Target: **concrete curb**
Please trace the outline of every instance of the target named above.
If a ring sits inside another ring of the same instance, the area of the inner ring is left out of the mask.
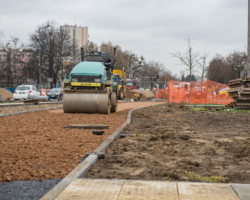
[[[207,105],[203,104],[205,105],[200,104],[202,105],[198,104],[189,104],[191,105],[186,105],[184,106],[191,107],[225,107],[225,105]]]
[[[35,112],[48,110],[59,109],[64,107],[59,106],[61,107],[57,107],[47,108],[41,109],[26,111],[17,113],[13,113],[9,114],[0,115],[0,118],[3,117],[11,116],[16,115],[22,114]]]
[[[0,108],[3,107],[11,107],[22,106],[26,106],[35,105],[34,103],[5,103],[7,104],[3,103],[5,104],[0,104]],[[64,104],[61,102],[40,102],[36,105],[42,105],[55,104]]]
[[[109,145],[118,137],[125,127],[131,123],[132,119],[132,112],[144,109],[145,108],[154,107],[159,106],[164,104],[159,104],[155,105],[148,106],[141,108],[133,109],[128,112],[128,114],[126,122],[123,123],[122,126],[121,126],[106,139],[100,146],[95,149],[93,153],[97,155],[105,153],[106,150]]]
[[[133,109],[128,112],[127,120],[114,132],[98,147],[96,148],[94,152],[90,153],[88,157],[82,162],[71,172],[54,187],[40,199],[43,200],[51,200],[56,198],[74,179],[79,178],[83,178],[87,173],[90,168],[96,163],[98,159],[98,155],[104,153],[109,145],[116,139],[126,126],[130,124],[131,122],[132,112],[146,108],[151,107],[162,105],[163,104],[156,104],[158,105],[154,105],[143,107],[144,108]]]
[[[114,132],[98,147],[95,149],[93,153],[98,155],[100,153],[105,153],[105,152],[107,148],[119,135],[124,128],[131,123],[131,118],[132,112],[136,110],[137,109],[134,109],[128,112],[127,120]]]
[[[238,196],[240,199],[241,200],[249,200],[250,198],[250,184],[235,184],[234,183],[230,184],[230,185],[234,191]]]
[[[76,177],[81,178],[79,177],[85,176],[88,171],[96,162],[98,158],[97,155],[91,154],[93,155],[90,155],[82,162],[72,171],[55,186],[47,193],[40,199],[43,200],[50,200],[54,199],[70,184]]]

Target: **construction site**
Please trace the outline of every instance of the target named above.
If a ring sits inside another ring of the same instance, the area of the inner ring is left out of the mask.
[[[170,80],[166,77],[164,83],[160,87],[159,76],[147,78],[130,77],[124,68],[116,68],[117,48],[112,48],[112,53],[104,51],[87,51],[81,46],[80,53],[80,60],[65,76],[58,93],[53,94],[41,88],[41,80],[39,80],[39,90],[33,85],[20,85],[13,91],[9,88],[0,88],[0,200],[28,200],[32,199],[51,200],[159,200],[250,200],[250,30],[248,36],[248,60],[245,71],[248,71],[248,75],[231,80],[226,84],[208,80],[192,81],[190,71],[190,81]],[[139,88],[138,82],[143,82],[144,86]],[[249,31],[250,29],[250,11],[249,13]],[[36,97],[35,92],[39,93]]]
[[[250,125],[248,86],[249,79],[245,78],[230,81],[229,86],[209,81],[195,83],[168,81],[165,89],[158,89],[153,92],[134,88],[129,90],[124,83],[125,76],[122,70],[113,71],[114,64],[109,55],[102,52],[93,52],[88,55],[84,55],[82,50],[82,61],[71,72],[64,84],[64,96],[62,101],[43,102],[37,99],[30,99],[17,103],[2,103],[0,109],[0,141],[1,151],[0,162],[1,166],[0,177],[0,199],[140,199],[214,199],[249,199],[250,174],[249,169],[250,137],[249,133]],[[7,90],[1,89],[1,96],[10,102],[11,96]]]
[[[249,184],[250,177],[249,168],[249,146],[250,140],[249,129],[250,119],[248,110],[229,110],[224,107],[188,107],[183,104],[166,103],[166,101],[152,102],[137,101],[139,102],[118,102],[117,112],[108,114],[63,113],[62,104],[29,105],[10,107],[0,107],[2,117],[0,118],[1,128],[0,132],[1,142],[1,155],[0,159],[1,165],[1,185],[0,189],[1,199],[8,199],[4,197],[18,197],[25,199],[27,195],[22,198],[22,193],[29,192],[31,196],[36,195],[35,187],[23,192],[11,194],[12,189],[6,185],[13,183],[15,191],[23,190],[22,186],[18,189],[17,184],[35,181],[31,185],[40,183],[39,187],[43,195],[57,183],[64,179],[91,155],[95,155],[98,160],[85,176],[89,180],[131,180],[184,181],[212,183],[234,183]],[[120,131],[111,145],[100,151],[96,150],[116,131],[126,122],[130,109],[140,109],[133,112],[131,118],[131,124]],[[77,128],[77,125],[95,125],[89,129]],[[103,134],[99,135],[93,134],[93,130],[104,130]],[[107,127],[99,129],[100,124],[106,125]],[[9,190],[3,187],[4,182]],[[24,113],[28,110],[36,112]],[[24,114],[10,115],[14,113],[22,113]],[[73,124],[75,128],[68,127]],[[42,111],[37,109],[48,109]]]

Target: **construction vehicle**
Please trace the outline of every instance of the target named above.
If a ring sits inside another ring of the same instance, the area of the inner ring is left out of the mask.
[[[126,94],[126,75],[124,71],[124,69],[122,70],[113,70],[113,74],[117,76],[118,80],[118,99],[122,100],[123,99],[125,98]]]
[[[116,49],[114,49],[114,58],[112,62],[109,52],[105,52],[91,51],[88,55],[84,56],[84,51],[81,47],[81,62],[74,67],[70,73],[68,79],[64,81],[64,92],[63,109],[65,113],[99,113],[108,114],[111,112],[116,112],[117,108],[117,104],[118,82],[114,78],[112,71],[113,71],[115,61],[116,53]]]
[[[139,88],[138,80],[134,79],[126,79],[126,86],[128,90],[140,89]]]

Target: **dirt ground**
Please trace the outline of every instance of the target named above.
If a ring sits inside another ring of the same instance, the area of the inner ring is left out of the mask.
[[[167,104],[144,109],[133,113],[132,120],[132,124],[125,129],[123,133],[131,135],[124,138],[117,138],[108,149],[105,159],[99,160],[89,172],[86,177],[97,178],[131,179],[154,180],[167,180],[190,181],[213,182],[250,183],[250,113],[244,112],[221,111],[213,112],[206,110],[199,111],[176,104]]]
[[[8,101],[13,100],[13,95],[9,90],[2,88],[0,88],[0,93],[1,99],[5,101],[10,100]]]
[[[133,99],[134,94],[138,93],[141,94],[140,99],[140,100],[145,101],[149,100],[154,98],[155,96],[151,91],[143,90],[135,89],[134,91],[133,89],[133,93],[131,90],[127,90],[126,94],[126,98],[131,100],[132,99]]]
[[[130,109],[153,105],[158,103],[152,102],[137,102],[135,103],[119,103],[118,108],[118,112],[109,115],[99,114],[77,114],[63,113],[63,109],[36,112],[4,117],[0,118],[0,181],[25,180],[30,180],[54,178],[62,178],[75,168],[86,155],[86,153],[94,151],[105,139],[124,123],[127,118],[127,114]],[[92,130],[74,129],[65,128],[70,124],[107,124],[109,127],[102,136],[93,135]],[[21,107],[12,107],[12,109],[18,109],[15,111],[20,111]]]

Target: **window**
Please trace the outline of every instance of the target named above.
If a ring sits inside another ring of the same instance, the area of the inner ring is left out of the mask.
[[[21,61],[17,60],[16,63],[16,65],[21,65],[23,63]]]
[[[19,86],[15,89],[18,90],[30,90],[30,86]]]
[[[35,91],[38,89],[34,86],[32,86],[32,90],[36,90]]]

